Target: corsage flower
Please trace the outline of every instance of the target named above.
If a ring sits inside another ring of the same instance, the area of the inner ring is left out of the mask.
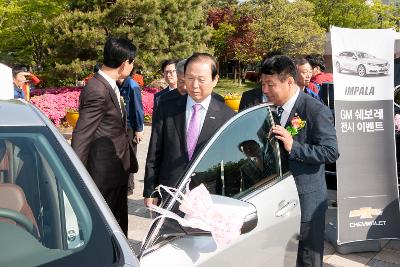
[[[301,119],[299,116],[294,116],[291,121],[291,125],[286,127],[286,130],[293,136],[297,135],[302,128],[306,125],[306,121]]]

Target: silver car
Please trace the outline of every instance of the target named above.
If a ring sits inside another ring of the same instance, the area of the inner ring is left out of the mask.
[[[265,104],[247,110],[235,116],[218,131],[184,174],[178,187],[183,193],[188,183],[193,187],[202,183],[213,193],[212,198],[215,205],[239,213],[244,219],[240,237],[227,247],[217,247],[210,233],[201,230],[180,226],[176,221],[169,219],[158,219],[147,234],[139,255],[134,254],[102,197],[86,170],[67,142],[54,126],[38,109],[26,102],[17,100],[0,101],[0,211],[0,266],[133,266],[152,267],[161,265],[168,266],[294,266],[296,261],[300,220],[300,205],[294,180],[281,161],[279,144],[270,133],[273,122],[270,107]],[[163,207],[178,214],[178,204],[170,199]]]
[[[352,51],[344,51],[335,57],[335,62],[334,62],[337,72],[340,73],[343,71],[346,71],[358,74],[361,77],[371,74],[388,74],[390,65],[388,61],[384,59],[379,59],[374,56],[364,52],[350,50]]]

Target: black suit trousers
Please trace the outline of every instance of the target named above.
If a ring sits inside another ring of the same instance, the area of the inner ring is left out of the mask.
[[[127,193],[128,187],[127,189],[127,184],[121,186],[115,187],[109,187],[105,188],[103,187],[99,187],[99,190],[103,196],[117,221],[126,237],[127,237],[128,227],[128,216]]]
[[[302,222],[300,228],[300,237],[297,258],[297,262],[296,267],[318,267],[322,266],[323,259],[324,243],[325,220],[325,216],[320,216],[308,222]]]

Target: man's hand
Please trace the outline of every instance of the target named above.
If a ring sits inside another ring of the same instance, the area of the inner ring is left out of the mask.
[[[289,153],[290,153],[292,148],[293,142],[293,138],[289,132],[283,127],[279,125],[277,125],[272,128],[272,131],[277,139],[282,141],[284,145],[285,150]]]
[[[158,203],[158,198],[144,198],[144,203],[147,208],[148,206],[149,208],[150,204],[157,205]]]
[[[144,131],[140,131],[142,132],[135,132],[134,140],[138,145],[142,140],[144,135]]]

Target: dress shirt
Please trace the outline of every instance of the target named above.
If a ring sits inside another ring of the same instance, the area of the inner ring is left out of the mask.
[[[193,105],[198,104],[200,104],[202,107],[199,112],[200,112],[200,133],[204,122],[205,118],[208,108],[210,104],[211,99],[211,95],[210,95],[200,103],[195,102],[188,94],[187,98],[186,111],[186,132],[187,132],[189,125],[190,120],[193,112]]]
[[[120,91],[117,85],[115,80],[114,80],[101,70],[99,70],[98,73],[108,82],[115,93],[117,97],[118,103],[122,114],[123,114],[122,109],[121,100]]]
[[[293,107],[298,97],[300,90],[301,89],[297,88],[295,93],[282,107],[284,110],[281,116],[280,123],[283,126],[285,126],[289,117]]]

